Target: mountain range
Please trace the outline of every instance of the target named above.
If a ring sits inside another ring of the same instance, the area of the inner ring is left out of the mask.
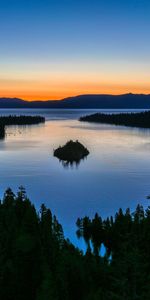
[[[56,109],[56,108],[79,109],[115,109],[150,109],[150,93],[149,95],[143,94],[136,94],[128,93],[130,94],[115,95],[99,94],[81,95],[73,97],[66,98],[61,100],[49,100],[43,101],[39,100],[35,101],[28,101],[17,98],[0,98],[0,108],[51,108]]]

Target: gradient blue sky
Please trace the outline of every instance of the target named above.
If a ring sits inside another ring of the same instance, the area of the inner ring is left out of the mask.
[[[150,93],[150,1],[146,0],[85,0],[35,0],[0,0],[0,97],[4,96],[21,97],[25,99],[57,99],[73,95],[87,93],[108,93],[117,94],[127,92],[146,93]]]

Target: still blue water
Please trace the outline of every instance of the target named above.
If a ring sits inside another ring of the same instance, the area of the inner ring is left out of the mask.
[[[133,211],[139,202],[146,208],[150,203],[145,197],[150,194],[150,130],[129,128],[125,127],[86,123],[82,123],[78,121],[79,116],[92,113],[96,110],[13,110],[0,110],[0,114],[6,115],[11,114],[38,114],[46,116],[46,124],[23,127],[12,126],[7,127],[5,140],[0,141],[0,197],[9,185],[15,192],[20,185],[25,186],[28,195],[38,210],[40,207],[41,203],[45,203],[59,219],[63,226],[66,237],[70,238],[72,242],[82,247],[82,244],[77,241],[75,233],[76,228],[75,223],[77,218],[86,215],[92,216],[97,212],[104,217],[114,214],[121,206],[124,210],[129,206]],[[78,167],[68,168],[64,168],[57,158],[53,158],[53,149],[65,143],[71,139],[78,140],[84,144],[89,150],[90,154]]]

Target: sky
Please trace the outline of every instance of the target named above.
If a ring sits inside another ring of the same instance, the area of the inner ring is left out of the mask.
[[[0,97],[18,97],[29,100],[61,99],[70,96],[82,94],[119,94],[132,92],[133,93],[150,93],[150,0],[0,0]]]

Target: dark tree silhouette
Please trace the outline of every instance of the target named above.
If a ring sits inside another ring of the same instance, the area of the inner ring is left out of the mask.
[[[62,147],[60,146],[56,149],[54,151],[54,156],[58,158],[59,160],[63,161],[67,164],[71,164],[72,165],[74,163],[78,164],[80,161],[80,160],[85,158],[89,153],[88,149],[81,144],[78,140],[74,142],[75,141],[70,140],[63,146]]]
[[[36,124],[43,123],[45,122],[45,118],[41,116],[30,116],[22,115],[18,116],[14,115],[10,115],[8,116],[0,116],[0,139],[3,139],[5,136],[5,127],[11,125],[32,125]]]
[[[127,126],[134,127],[146,128],[150,128],[150,111],[144,111],[146,112],[134,113],[126,113],[110,114],[98,113],[81,117],[79,120],[82,121],[92,122],[97,123],[101,123],[110,124]]]
[[[77,236],[85,240],[87,246],[87,250],[85,254],[64,238],[63,230],[57,219],[43,203],[38,214],[27,196],[25,189],[21,186],[16,196],[9,187],[5,193],[3,199],[0,203],[0,299],[5,300],[10,300],[14,299],[19,300],[78,300],[149,300],[150,298],[150,229],[150,206],[145,212],[142,206],[138,205],[134,213],[132,214],[128,208],[125,212],[121,209],[116,213],[114,218],[110,217],[103,220],[96,212],[93,220],[86,216],[77,220]],[[99,250],[102,244],[105,246],[107,252],[102,255]]]

